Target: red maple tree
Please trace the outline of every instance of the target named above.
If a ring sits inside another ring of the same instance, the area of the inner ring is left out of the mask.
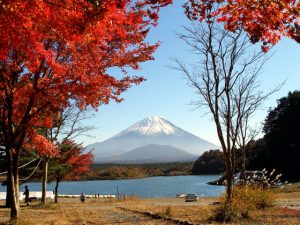
[[[300,1],[292,0],[212,0],[190,0],[185,5],[186,13],[191,20],[199,20],[207,19],[205,20],[217,19],[218,22],[224,23],[226,29],[233,31],[241,29],[248,33],[253,43],[260,41],[262,42],[262,48],[264,51],[268,51],[271,45],[276,44],[283,36],[291,38],[300,44],[300,28],[299,24],[300,20]]]
[[[72,141],[68,140],[61,144],[59,149],[60,151],[60,156],[56,157],[55,159],[51,161],[49,170],[49,174],[50,180],[56,180],[55,193],[55,204],[58,200],[58,191],[59,183],[63,180],[79,180],[82,175],[88,173],[90,169],[90,166],[93,162],[93,154],[90,152],[85,152],[84,148],[80,145],[79,145]]]
[[[9,166],[8,179],[11,189],[11,220],[16,221],[19,215],[19,203],[18,199],[19,187],[18,169],[19,157],[22,146],[27,142],[46,154],[58,154],[58,150],[44,138],[33,130],[37,127],[42,128],[51,128],[53,117],[64,107],[73,102],[83,109],[89,106],[96,108],[102,104],[108,104],[110,100],[121,101],[120,94],[126,90],[133,84],[138,84],[143,81],[143,77],[132,77],[125,75],[118,79],[107,72],[109,68],[117,67],[126,73],[126,68],[139,69],[139,63],[153,59],[153,54],[159,44],[150,45],[145,39],[151,26],[157,24],[159,8],[170,4],[173,0],[106,0],[102,1],[92,0],[17,0],[13,1],[4,0],[0,2],[0,126],[0,143],[5,147],[7,161]]]

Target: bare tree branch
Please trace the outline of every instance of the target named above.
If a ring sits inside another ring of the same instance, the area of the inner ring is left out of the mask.
[[[260,50],[255,49],[246,34],[241,31],[231,32],[227,31],[218,23],[213,20],[209,22],[194,22],[191,27],[184,27],[185,33],[177,35],[181,39],[191,48],[191,52],[199,58],[200,62],[188,66],[183,62],[177,59],[174,60],[175,64],[174,68],[182,72],[187,79],[190,86],[194,88],[198,99],[195,103],[198,107],[203,107],[208,108],[214,120],[218,136],[225,157],[226,171],[226,175],[228,180],[227,193],[229,202],[231,197],[233,174],[235,170],[235,150],[238,148],[244,148],[248,141],[255,137],[258,131],[250,126],[249,122],[251,117],[261,106],[264,101],[273,93],[279,89],[281,85],[266,93],[262,92],[257,78],[261,71],[264,64],[269,58]]]

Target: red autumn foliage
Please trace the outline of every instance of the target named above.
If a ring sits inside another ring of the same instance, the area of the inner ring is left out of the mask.
[[[13,149],[18,152],[26,139],[40,146],[43,152],[45,139],[29,135],[28,131],[36,127],[52,127],[52,115],[58,112],[72,101],[82,108],[89,106],[96,108],[102,104],[108,104],[111,99],[118,102],[122,100],[121,93],[125,91],[133,84],[138,84],[143,81],[143,77],[131,77],[126,75],[119,79],[120,74],[111,75],[107,70],[116,66],[126,72],[126,68],[139,69],[139,63],[153,59],[153,54],[159,44],[149,44],[145,39],[149,32],[150,25],[156,25],[160,7],[170,4],[173,0],[107,0],[103,1],[89,0],[29,0],[1,0],[0,5],[0,109],[1,142],[5,145],[7,150]]]
[[[36,132],[32,131],[31,133],[30,131],[30,136],[31,144],[27,150],[34,149],[38,150],[40,156],[46,156],[50,155],[55,156],[59,156],[59,153],[57,148],[53,143],[48,141],[45,137],[40,134],[39,134]],[[28,142],[27,144],[29,144]]]
[[[94,155],[90,152],[85,152],[84,148],[82,146],[75,143],[71,141],[67,141],[61,145],[60,152],[60,156],[53,160],[52,164],[54,164],[54,168],[55,172],[54,177],[55,179],[60,181],[63,180],[78,180],[82,174],[86,174],[88,172],[93,161]]]
[[[299,25],[300,15],[300,1],[290,0],[229,0],[189,0],[185,5],[186,13],[189,18],[193,20],[200,20],[207,19],[205,20],[215,19],[219,22],[224,23],[226,29],[233,31],[241,29],[248,33],[253,43],[261,41],[263,45],[262,48],[264,51],[268,51],[271,45],[275,44],[284,36],[294,39],[296,42],[300,43],[300,29]]]
[[[76,180],[80,179],[81,175],[85,174],[90,170],[90,166],[93,162],[93,154],[90,152],[85,152],[84,148],[80,145],[76,144],[77,143],[67,140],[60,145],[60,155],[51,161],[50,166],[50,180],[56,180],[55,193],[55,204],[58,200],[58,191],[59,183],[63,180]]]
[[[108,104],[110,100],[121,101],[120,95],[132,85],[143,81],[144,77],[132,77],[126,75],[127,68],[138,70],[140,63],[153,59],[153,54],[159,44],[150,44],[146,40],[150,27],[157,24],[159,8],[170,4],[173,0],[38,0],[0,0],[0,145],[5,146],[9,171],[7,177],[11,202],[11,220],[15,223],[19,216],[18,194],[19,190],[18,168],[20,152],[24,143],[33,144],[35,149],[44,154],[57,154],[58,150],[43,137],[33,132],[34,129],[42,130],[53,126],[53,118],[67,106],[72,103],[83,109],[89,106],[95,108],[103,104]],[[110,74],[109,68],[119,67],[124,74]],[[46,149],[51,148],[50,152]]]

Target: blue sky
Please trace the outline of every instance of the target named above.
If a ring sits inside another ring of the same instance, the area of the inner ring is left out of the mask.
[[[185,16],[181,0],[175,0],[173,5],[161,10],[159,24],[156,28],[152,29],[149,38],[150,42],[160,41],[161,45],[155,54],[155,60],[147,62],[142,64],[142,69],[134,74],[141,74],[148,80],[140,85],[133,87],[123,94],[124,101],[118,104],[113,102],[106,106],[102,106],[95,114],[94,118],[87,120],[86,123],[96,128],[87,133],[90,137],[84,136],[77,138],[77,142],[82,142],[86,145],[96,142],[102,141],[116,134],[136,122],[151,115],[157,115],[163,117],[178,126],[198,136],[219,145],[215,129],[214,124],[209,115],[204,116],[208,109],[203,108],[195,110],[190,101],[198,99],[192,88],[188,86],[186,81],[181,73],[170,68],[174,64],[170,59],[177,58],[186,62],[193,61],[195,57],[188,52],[188,48],[181,40],[177,38],[175,33],[183,31],[182,26],[188,26],[189,22]],[[258,111],[253,119],[253,124],[260,124],[264,119],[269,108],[276,106],[276,99],[285,96],[289,92],[300,88],[300,73],[299,66],[300,45],[288,39],[284,39],[272,49],[274,55],[266,64],[260,77],[262,90],[269,90],[287,78],[284,87],[278,92],[272,95],[265,103],[261,111]]]

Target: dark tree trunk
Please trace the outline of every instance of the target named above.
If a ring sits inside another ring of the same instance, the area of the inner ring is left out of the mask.
[[[233,188],[233,177],[234,171],[232,167],[230,165],[226,170],[227,184],[226,189],[226,193],[227,193],[225,205],[227,205],[231,203],[232,202]]]
[[[12,203],[11,200],[12,191],[11,180],[10,182],[11,178],[11,174],[10,176],[8,172],[7,174],[6,185],[7,185],[6,190],[6,199],[5,206],[6,208],[10,208]]]
[[[226,195],[225,209],[230,203],[231,205],[233,194],[234,179],[235,165],[235,156],[233,148],[232,150],[228,150],[231,152],[226,156],[226,172],[227,184],[226,191],[227,197]]]
[[[19,199],[19,188],[18,169],[18,155],[17,155],[13,157],[11,149],[7,151],[8,171],[8,186],[10,187],[10,191],[7,197],[9,198],[10,206],[11,210],[10,217],[10,223],[13,224],[17,224],[19,219],[20,212]]]
[[[58,177],[56,180],[55,193],[55,203],[59,202],[58,201],[58,189],[60,180]]]

